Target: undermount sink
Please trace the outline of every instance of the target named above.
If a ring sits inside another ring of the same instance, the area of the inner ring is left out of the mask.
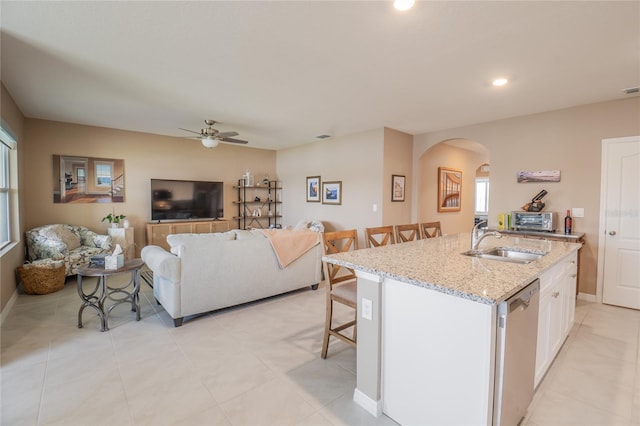
[[[461,253],[463,255],[480,258],[515,263],[526,264],[539,259],[548,253],[544,252],[523,250],[513,248],[498,247],[492,248],[485,251],[469,251]]]

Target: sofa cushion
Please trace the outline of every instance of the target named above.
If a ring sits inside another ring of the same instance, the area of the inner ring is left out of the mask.
[[[80,237],[64,226],[59,224],[55,224],[44,228],[39,233],[46,238],[51,240],[63,242],[67,247],[69,251],[75,250],[81,246],[81,242]]]
[[[236,239],[235,231],[234,230],[221,233],[212,233],[192,234],[188,233],[178,234],[172,234],[167,236],[167,241],[171,249],[171,253],[178,254],[177,247],[187,244],[192,241],[206,241],[210,240],[219,241],[227,241]]]
[[[252,231],[248,230],[242,230],[238,229],[233,231],[236,235],[236,239],[239,240],[251,239],[256,238],[257,235]]]

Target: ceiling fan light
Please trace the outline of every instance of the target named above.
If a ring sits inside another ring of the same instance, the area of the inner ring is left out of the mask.
[[[217,139],[210,137],[205,137],[207,138],[202,138],[201,141],[204,147],[209,148],[213,148],[218,146],[219,142]]]

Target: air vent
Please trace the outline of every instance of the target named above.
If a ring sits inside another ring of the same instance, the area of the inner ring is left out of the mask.
[[[323,139],[330,138],[331,136],[326,134],[322,134],[315,137],[318,139]]]
[[[626,94],[632,94],[640,92],[640,87],[632,87],[630,88],[622,89],[622,93],[623,92]]]

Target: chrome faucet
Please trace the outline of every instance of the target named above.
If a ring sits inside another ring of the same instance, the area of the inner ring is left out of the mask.
[[[471,251],[478,251],[478,247],[481,241],[485,238],[489,236],[493,236],[500,239],[503,235],[496,231],[492,231],[488,232],[486,231],[479,235],[480,230],[480,226],[487,223],[487,221],[481,221],[476,224],[473,228],[471,234]]]

